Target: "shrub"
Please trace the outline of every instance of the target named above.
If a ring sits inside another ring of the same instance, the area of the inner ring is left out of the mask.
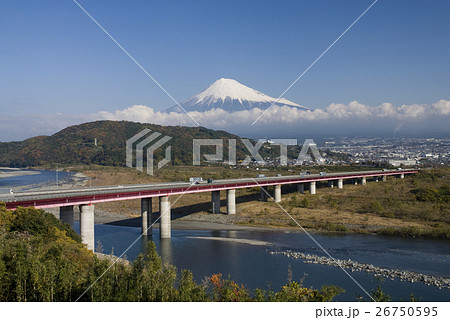
[[[374,200],[369,206],[369,211],[370,211],[376,214],[380,214],[383,213],[384,209],[383,205],[377,200]]]
[[[306,198],[306,197],[302,199],[301,202],[301,206],[304,208],[308,208],[310,206],[310,202],[309,198]]]

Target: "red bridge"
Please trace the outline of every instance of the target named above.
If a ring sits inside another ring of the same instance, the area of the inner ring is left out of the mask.
[[[325,173],[310,175],[306,173],[297,175],[268,177],[248,178],[210,181],[210,182],[199,181],[191,183],[181,182],[117,186],[96,187],[73,189],[62,189],[47,191],[28,192],[0,195],[0,201],[5,202],[8,209],[14,209],[18,207],[28,207],[43,208],[60,207],[60,217],[64,222],[73,223],[74,205],[80,205],[80,233],[83,241],[90,249],[94,250],[94,203],[135,199],[141,199],[142,230],[145,235],[152,223],[151,219],[152,197],[158,197],[160,205],[160,238],[171,238],[171,220],[169,196],[175,195],[204,192],[212,192],[212,213],[220,213],[220,190],[227,190],[227,214],[236,214],[235,189],[257,187],[261,188],[261,201],[267,201],[269,196],[276,202],[281,202],[281,185],[296,184],[298,192],[304,193],[304,185],[308,184],[310,194],[316,194],[316,182],[326,181],[330,187],[336,186],[342,190],[344,180],[352,179],[352,183],[365,185],[369,177],[376,181],[381,178],[384,182],[388,176],[397,176],[404,179],[405,174],[414,174],[419,170],[383,170],[381,171],[368,171],[337,173]],[[267,186],[274,186],[273,198],[267,191]]]

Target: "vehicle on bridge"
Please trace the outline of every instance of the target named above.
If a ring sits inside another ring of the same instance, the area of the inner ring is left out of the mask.
[[[203,182],[203,181],[202,177],[190,177],[189,180],[190,183],[199,184],[197,183]]]

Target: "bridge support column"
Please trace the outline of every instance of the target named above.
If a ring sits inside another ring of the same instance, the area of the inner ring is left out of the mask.
[[[277,202],[281,202],[281,185],[275,185],[274,188],[274,201]]]
[[[65,206],[59,208],[60,212],[60,219],[63,223],[67,223],[68,224],[73,228],[74,216],[74,207],[72,206]]]
[[[260,201],[267,202],[268,200],[267,187],[261,187],[260,196]]]
[[[170,200],[168,196],[163,196],[159,197],[160,219],[160,238],[163,239],[167,238],[171,238],[171,215]]]
[[[301,193],[302,195],[304,192],[304,185],[303,183],[299,183],[298,185],[297,183],[297,192]]]
[[[312,182],[310,182],[310,194],[316,194],[316,182],[314,181]]]
[[[94,205],[90,204],[85,205],[80,205],[80,232],[82,243],[87,245],[87,249],[94,251],[95,247],[94,226]]]
[[[362,177],[361,179],[361,183],[362,185],[366,185],[367,181],[366,183],[366,177]]]
[[[333,180],[328,180],[327,182],[327,186],[331,188],[335,187],[334,186],[334,184]]]
[[[211,195],[212,197],[212,213],[215,214],[219,214],[220,212],[220,191],[218,190],[216,191],[212,191]]]
[[[152,198],[142,198],[141,201],[141,231],[143,236],[147,235],[152,234],[152,230],[151,226],[152,222]]]
[[[382,176],[382,181],[385,182],[387,181],[387,176],[385,175]]]
[[[400,179],[404,179],[404,173],[401,173],[399,176]]]
[[[343,179],[338,179],[338,181],[337,185],[338,189],[343,189]]]
[[[236,212],[235,190],[236,191],[237,190],[233,189],[228,189],[227,192],[227,213],[228,215],[237,213]]]

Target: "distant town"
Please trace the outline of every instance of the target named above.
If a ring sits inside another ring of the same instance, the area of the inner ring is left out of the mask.
[[[323,155],[328,150],[334,153],[343,154],[347,155],[346,160],[326,160],[334,164],[357,163],[368,163],[384,165],[388,165],[396,167],[403,166],[414,166],[419,165],[423,166],[432,165],[446,165],[450,163],[450,138],[369,138],[345,137],[343,138],[326,138],[318,144]]]

